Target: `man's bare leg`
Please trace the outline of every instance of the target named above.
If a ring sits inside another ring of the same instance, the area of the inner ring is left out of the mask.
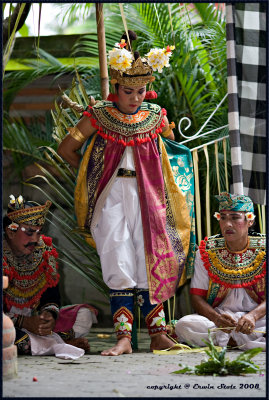
[[[171,339],[170,340],[166,334],[158,334],[160,335],[152,336],[151,337],[150,351],[157,350],[163,350],[171,347],[175,345],[175,341],[174,343]]]
[[[119,339],[116,345],[113,347],[107,350],[102,351],[101,355],[106,356],[117,356],[123,354],[130,354],[132,353],[132,349],[131,344],[129,339],[125,337]]]

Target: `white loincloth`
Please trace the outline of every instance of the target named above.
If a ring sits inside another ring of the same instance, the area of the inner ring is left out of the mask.
[[[42,336],[34,334],[30,332],[25,329],[21,329],[29,335],[31,348],[31,352],[33,356],[50,355],[54,355],[58,358],[69,360],[75,360],[79,358],[85,354],[85,351],[82,349],[65,343],[61,337],[53,331],[51,335]]]
[[[78,311],[75,322],[72,328],[75,334],[75,338],[84,337],[88,335],[93,323],[97,323],[97,319],[95,313],[88,308],[84,307],[83,307],[78,310]]]
[[[65,343],[61,337],[53,331],[51,335],[42,336],[34,334],[23,328],[21,330],[25,332],[29,335],[30,341],[31,351],[32,355],[54,355],[59,358],[64,359],[75,360],[79,358],[85,354],[84,350],[74,346]],[[10,313],[23,315],[26,316],[31,316],[32,310],[29,308],[20,309],[12,306]],[[85,317],[85,312],[82,312],[78,320],[77,327],[77,331],[81,331],[80,326],[83,325],[82,319]],[[81,308],[81,310],[91,311],[85,308]],[[77,318],[75,323],[76,325]]]
[[[206,346],[202,340],[203,339],[208,340],[208,329],[214,328],[216,327],[214,323],[205,317],[197,314],[191,314],[181,318],[176,325],[175,330],[178,337],[179,341],[193,344],[199,346]],[[242,351],[256,347],[262,347],[265,352],[266,346],[266,339],[264,336],[264,332],[266,332],[266,317],[264,317],[257,321],[254,329],[262,332],[252,332],[251,334],[247,335],[240,332],[231,331],[231,333],[226,333],[220,330],[211,335],[215,344],[223,347],[227,345],[228,342],[231,336],[240,348]],[[221,314],[223,313],[228,314],[237,321],[244,315],[258,306],[258,305],[248,294],[244,288],[236,288],[230,290],[230,291],[219,306],[213,309]],[[207,290],[209,283],[209,278],[201,259],[200,253],[198,250],[195,261],[195,274],[191,281],[191,288],[197,288]]]

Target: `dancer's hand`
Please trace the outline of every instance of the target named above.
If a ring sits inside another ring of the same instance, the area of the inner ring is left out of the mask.
[[[254,317],[252,314],[248,313],[241,317],[238,322],[236,328],[236,332],[240,332],[245,334],[249,334],[252,333],[253,329],[255,328],[255,324],[256,322]]]
[[[38,315],[27,317],[25,316],[23,320],[22,328],[24,328],[28,330],[28,331],[37,335],[43,336],[51,334],[55,326],[55,320],[52,315],[52,314],[46,311],[45,311]]]
[[[43,336],[43,335],[47,335],[51,334],[55,326],[56,321],[55,320],[50,312],[46,311],[44,311],[38,316],[40,317],[39,321],[39,334]]]
[[[231,327],[236,327],[236,321],[228,314],[219,314],[214,322],[216,326],[220,328]],[[223,331],[223,332],[228,333],[232,332],[231,331],[230,329],[225,330],[224,328]]]

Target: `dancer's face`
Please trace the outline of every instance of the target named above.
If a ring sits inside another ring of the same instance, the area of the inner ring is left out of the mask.
[[[245,216],[245,212],[227,211],[221,211],[220,213],[221,217],[219,222],[221,231],[226,241],[228,247],[232,250],[239,250],[237,251],[243,250],[247,243],[248,233],[248,228],[254,223],[251,221],[247,221]]]
[[[16,256],[20,256],[27,255],[31,254],[35,249],[39,241],[41,233],[42,226],[34,226],[25,224],[21,224],[17,230],[18,231],[12,231],[7,228],[8,241],[11,249]]]
[[[124,113],[131,114],[136,112],[137,108],[141,105],[144,100],[146,93],[146,86],[143,86],[134,88],[130,88],[126,86],[119,85],[117,95],[118,93],[118,98],[117,105],[120,111]]]

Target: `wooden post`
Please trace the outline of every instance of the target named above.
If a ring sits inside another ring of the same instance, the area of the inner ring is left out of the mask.
[[[101,3],[96,3],[96,11],[97,33],[98,39],[99,61],[100,73],[101,87],[101,91],[102,99],[105,100],[107,99],[109,92],[109,84],[108,75],[107,62],[106,49],[105,32],[104,23],[103,8],[103,4]]]

